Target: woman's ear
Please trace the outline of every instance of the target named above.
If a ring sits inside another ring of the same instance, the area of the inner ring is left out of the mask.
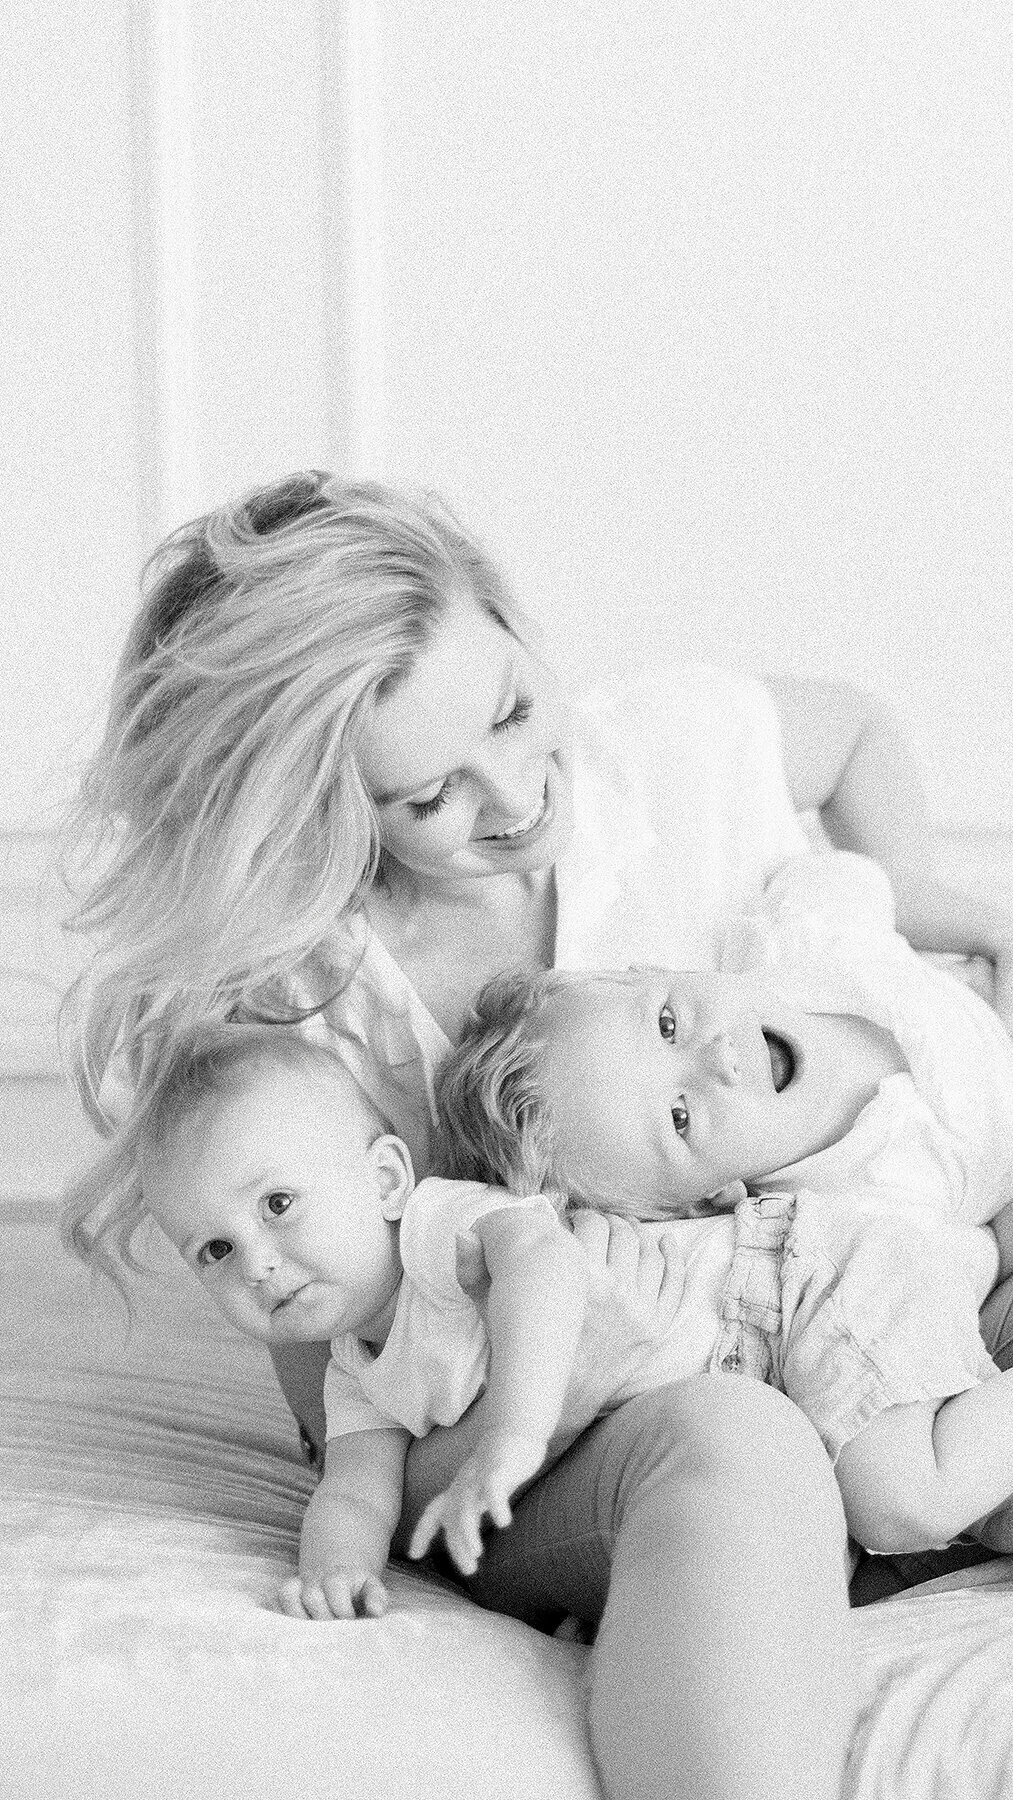
[[[374,1140],[369,1147],[368,1154],[377,1173],[380,1188],[383,1217],[392,1222],[400,1219],[415,1184],[412,1162],[407,1148],[401,1139],[391,1134],[386,1134]]]

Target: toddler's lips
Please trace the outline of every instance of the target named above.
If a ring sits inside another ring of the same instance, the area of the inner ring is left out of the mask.
[[[775,1093],[780,1093],[791,1083],[796,1071],[796,1065],[794,1053],[788,1041],[776,1033],[763,1029],[763,1036],[767,1047]]]

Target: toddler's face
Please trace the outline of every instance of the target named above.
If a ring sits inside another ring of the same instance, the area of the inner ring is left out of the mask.
[[[766,984],[741,977],[639,970],[589,979],[557,991],[546,1005],[547,1044],[541,1084],[553,1120],[556,1161],[562,1177],[597,1194],[623,1196],[664,1213],[685,1213],[735,1180],[753,1183],[837,1140],[843,1130],[839,1101],[818,1048],[819,1036],[808,1016],[790,1007]]]
[[[208,1102],[176,1127],[168,1144],[147,1158],[142,1173],[145,1203],[226,1316],[242,1331],[268,1344],[321,1340],[348,1330],[369,1342],[383,1342],[390,1324],[402,1275],[397,1222],[411,1185],[410,1164],[397,1139],[372,1137],[363,1120],[349,1114],[340,1085],[324,1076],[282,1068],[251,1073],[238,1092]]]

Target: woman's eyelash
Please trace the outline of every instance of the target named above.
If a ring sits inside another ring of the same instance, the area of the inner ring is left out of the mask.
[[[438,814],[447,803],[450,795],[450,782],[445,782],[434,796],[429,800],[410,802],[412,815],[417,819],[422,820],[431,818]]]
[[[533,700],[531,696],[518,694],[510,711],[501,719],[494,722],[492,728],[493,732],[501,732],[522,724],[530,717],[533,709]]]
[[[518,694],[509,712],[491,725],[493,732],[502,732],[525,723],[533,711],[534,702],[531,696]],[[418,820],[425,820],[435,817],[449,801],[453,783],[447,780],[433,797],[427,800],[410,802],[412,816]]]

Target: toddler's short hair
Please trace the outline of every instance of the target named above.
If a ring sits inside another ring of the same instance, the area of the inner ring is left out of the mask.
[[[564,1203],[637,1218],[631,1198],[620,1193],[601,1194],[560,1163],[555,1150],[553,1117],[541,1085],[541,1062],[546,1045],[545,1016],[549,999],[564,988],[588,980],[587,974],[518,970],[501,973],[483,986],[472,1008],[458,1045],[439,1070],[436,1089],[438,1112],[436,1155],[438,1172],[453,1178],[494,1183],[520,1195],[543,1192]]]

